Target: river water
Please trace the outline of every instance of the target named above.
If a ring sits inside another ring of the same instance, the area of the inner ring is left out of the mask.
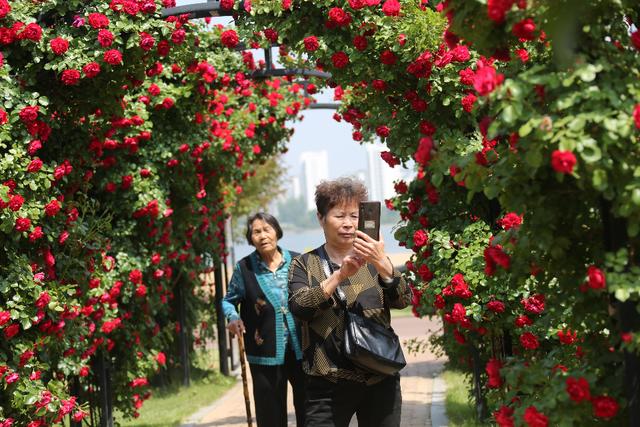
[[[324,243],[324,235],[321,228],[297,231],[287,230],[283,230],[283,236],[279,243],[280,246],[290,250],[303,253],[313,249]],[[394,254],[408,252],[410,251],[400,246],[393,236],[393,231],[396,224],[381,224],[381,231],[385,244],[385,251],[389,254]],[[233,253],[236,262],[253,251],[255,247],[248,245],[246,242],[234,244],[234,253]]]

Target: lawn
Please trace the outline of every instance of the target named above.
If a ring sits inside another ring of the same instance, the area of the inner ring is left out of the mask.
[[[464,374],[459,371],[453,370],[446,370],[442,373],[447,387],[445,404],[447,416],[449,420],[449,427],[478,427],[490,424],[483,424],[475,420],[475,406],[469,401],[468,384]]]
[[[205,354],[201,353],[196,355],[195,367],[191,370],[192,375],[191,386],[187,387],[182,386],[178,375],[172,378],[171,385],[161,388],[154,388],[152,397],[144,403],[139,412],[140,416],[135,419],[125,420],[120,414],[116,414],[116,420],[124,427],[173,427],[178,425],[200,409],[212,403],[236,383],[236,379],[232,377],[225,377],[218,372],[215,350]]]

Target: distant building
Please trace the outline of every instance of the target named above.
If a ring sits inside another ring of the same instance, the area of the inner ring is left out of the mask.
[[[392,168],[381,158],[380,153],[388,150],[383,144],[367,144],[365,148],[367,152],[368,174],[367,182],[369,189],[369,199],[382,201],[391,197],[395,194],[394,185],[394,181],[402,179],[405,175],[406,170],[399,165]]]
[[[329,178],[328,155],[326,150],[320,151],[311,151],[303,152],[300,156],[300,160],[302,168],[301,186],[302,194],[305,200],[307,211],[315,210],[315,188],[322,180],[326,180]]]
[[[292,177],[288,177],[288,185],[286,193],[285,199],[297,199],[302,196],[301,185],[301,180],[299,176],[294,176]]]

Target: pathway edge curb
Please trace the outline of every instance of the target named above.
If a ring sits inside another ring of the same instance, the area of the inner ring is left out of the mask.
[[[448,427],[448,419],[446,415],[445,401],[446,395],[446,383],[440,373],[438,376],[433,379],[433,383],[431,405],[431,427]]]

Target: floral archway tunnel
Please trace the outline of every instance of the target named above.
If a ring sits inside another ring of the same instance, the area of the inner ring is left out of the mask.
[[[252,161],[278,152],[289,131],[281,125],[304,105],[298,86],[248,80],[252,57],[232,50],[241,39],[251,47],[279,44],[283,63],[328,71],[341,108],[337,117],[354,125],[353,139],[383,138],[391,150],[383,155],[392,166],[414,158],[418,168],[414,181],[396,183],[397,197],[388,201],[405,219],[396,237],[416,252],[408,266],[417,314],[442,316],[445,333],[433,339],[454,365],[475,373],[479,410],[500,425],[636,425],[638,419],[637,244],[640,198],[637,149],[640,114],[638,5],[629,0],[591,2],[514,0],[464,1],[331,0],[223,1],[219,5],[235,14],[237,28],[204,29],[184,16],[159,19],[161,8],[176,6],[170,1],[115,1],[109,2],[0,2],[3,92],[0,230],[3,234],[0,303],[2,385],[12,397],[2,394],[0,419],[52,423],[69,414],[80,420],[86,411],[69,392],[71,377],[86,388],[91,382],[93,356],[104,353],[120,368],[114,379],[116,405],[131,414],[146,396],[147,376],[166,360],[159,350],[169,343],[177,322],[169,303],[175,286],[190,286],[201,266],[199,255],[219,239],[222,207],[238,193]],[[194,137],[182,144],[185,133]]]

